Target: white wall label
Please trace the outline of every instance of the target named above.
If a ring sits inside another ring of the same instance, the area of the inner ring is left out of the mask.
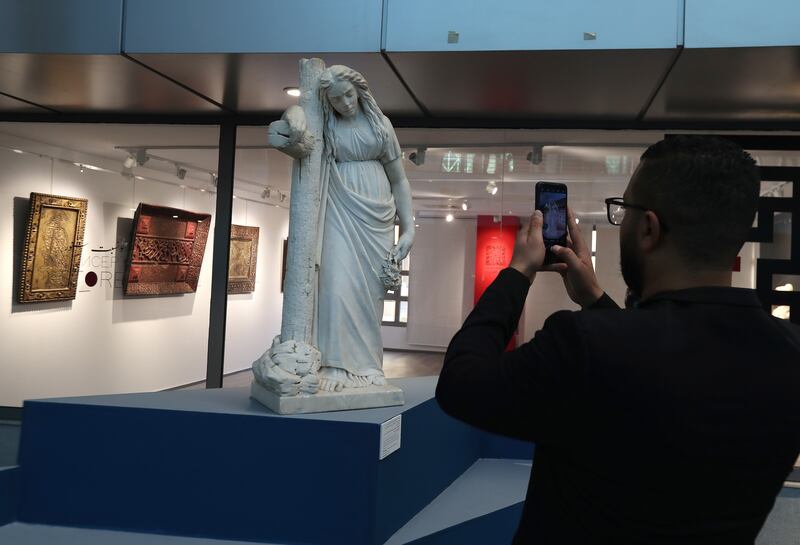
[[[400,448],[401,442],[402,415],[398,415],[381,424],[380,442],[379,451],[379,460],[382,460]]]

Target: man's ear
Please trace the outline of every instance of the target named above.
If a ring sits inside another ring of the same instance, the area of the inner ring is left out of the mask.
[[[644,252],[652,252],[662,243],[663,231],[661,227],[660,222],[657,216],[654,212],[648,210],[644,212],[642,220],[639,225],[639,236],[641,247]]]

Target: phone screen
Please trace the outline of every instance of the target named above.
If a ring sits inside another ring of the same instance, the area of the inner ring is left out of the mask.
[[[543,237],[546,245],[550,246],[554,244],[564,245],[566,243],[567,227],[567,196],[566,187],[562,184],[543,184],[537,194],[538,196],[536,206],[543,214]]]

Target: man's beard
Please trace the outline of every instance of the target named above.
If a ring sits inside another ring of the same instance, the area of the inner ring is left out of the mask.
[[[626,242],[625,237],[620,237],[620,265],[622,276],[632,295],[637,300],[641,299],[643,284],[643,265],[641,257],[637,251],[634,244]]]

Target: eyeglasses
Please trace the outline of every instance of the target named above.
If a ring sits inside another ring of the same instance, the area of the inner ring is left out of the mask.
[[[652,211],[651,209],[635,204],[625,202],[623,198],[615,197],[604,199],[607,207],[607,215],[609,222],[613,225],[618,226],[622,224],[625,214],[626,209],[629,208],[645,211]],[[662,227],[665,228],[665,226],[659,215],[659,221]]]

